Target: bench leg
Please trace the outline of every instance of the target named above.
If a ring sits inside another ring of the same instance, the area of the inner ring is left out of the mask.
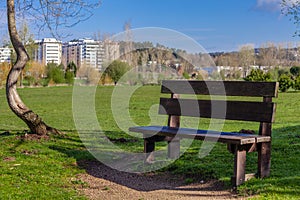
[[[174,138],[170,141],[168,141],[168,158],[172,159],[176,159],[180,157],[180,139]]]
[[[271,142],[264,142],[266,143],[262,143],[258,144],[258,175],[261,179],[262,178],[266,177],[270,175],[271,155]]]
[[[246,150],[242,149],[239,149],[239,146],[237,146],[235,151],[234,166],[234,175],[232,178],[232,183],[233,187],[238,187],[236,186],[240,185],[245,182],[245,176],[246,158]]]
[[[155,142],[152,140],[150,140],[144,139],[144,153],[146,153],[145,162],[148,163],[152,163],[154,162],[154,158]]]

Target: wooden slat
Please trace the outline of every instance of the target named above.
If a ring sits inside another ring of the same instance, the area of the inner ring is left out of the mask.
[[[160,103],[159,114],[173,115],[180,116],[186,116],[199,117],[210,118],[225,119],[246,121],[265,122],[273,122],[273,112],[275,109],[275,104],[271,102],[255,102],[237,101],[205,100],[183,99],[179,99],[161,98]]]
[[[232,133],[228,132],[218,132],[205,130],[201,130],[185,128],[175,128],[164,126],[142,126],[140,127],[131,127],[130,126],[129,131],[142,133],[146,135],[148,134],[151,135],[155,134],[173,137],[186,138],[201,140],[205,140],[216,141],[225,143],[242,145],[246,144],[257,143],[258,139],[259,138],[264,136],[253,135],[251,134]],[[266,136],[264,139],[267,140]],[[270,142],[270,136],[269,138],[268,136],[269,140]]]
[[[188,94],[215,95],[238,96],[261,97],[266,96],[271,97],[277,97],[278,93],[278,86],[279,86],[277,82],[257,82],[235,81],[203,81],[181,80],[163,80],[162,83],[161,92],[164,93]]]

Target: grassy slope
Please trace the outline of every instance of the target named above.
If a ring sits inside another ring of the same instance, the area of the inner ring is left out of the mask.
[[[76,161],[84,159],[93,159],[81,143],[76,133],[72,115],[72,87],[55,87],[49,88],[20,89],[20,93],[27,105],[39,114],[49,124],[66,132],[66,137],[51,137],[50,141],[29,142],[16,139],[16,135],[26,129],[24,123],[18,120],[9,110],[5,101],[4,90],[0,90],[0,99],[2,103],[0,107],[1,132],[0,141],[0,197],[7,199],[27,199],[36,198],[43,199],[56,198],[60,199],[81,198],[75,191],[75,186],[85,186],[82,182],[76,179],[76,174],[84,171],[76,166]],[[260,193],[259,198],[276,199],[298,199],[300,192],[300,124],[299,120],[300,114],[300,93],[280,93],[278,103],[273,135],[272,168],[272,177],[263,180],[253,179],[240,187],[240,194]],[[195,179],[196,175],[206,179],[217,178],[229,183],[229,178],[232,174],[232,155],[227,152],[225,145],[218,144],[208,156],[199,159],[198,154],[201,143],[196,140],[186,154],[174,163],[163,170],[169,170],[175,173],[183,173]],[[130,109],[133,119],[136,123],[147,125],[150,121],[148,111],[152,104],[157,102],[159,87],[147,87],[137,91],[131,100]],[[113,119],[110,109],[110,94],[113,87],[105,87],[97,90],[97,101],[96,110],[101,125],[110,138],[127,137],[118,128]],[[225,124],[224,129],[230,131],[244,128],[257,130],[257,124],[242,124],[230,122]],[[247,167],[248,172],[254,172],[256,168],[256,154],[248,156]],[[141,141],[121,145],[126,149],[134,149],[134,151],[141,151],[143,147]],[[204,128],[208,122],[204,120]],[[10,134],[3,133],[10,130]],[[162,142],[159,146],[165,146]]]

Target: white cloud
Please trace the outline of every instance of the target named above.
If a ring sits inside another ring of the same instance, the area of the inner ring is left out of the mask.
[[[256,0],[256,6],[258,9],[270,11],[277,11],[282,9],[283,8],[282,6],[283,0]],[[287,5],[298,4],[300,3],[300,0],[286,0],[285,2]]]
[[[257,5],[260,6],[264,5],[265,4],[271,4],[276,3],[276,4],[281,2],[283,0],[257,0]]]
[[[276,11],[281,9],[281,4],[282,0],[257,0],[256,7],[259,9],[270,11]],[[295,0],[291,0],[293,1]]]

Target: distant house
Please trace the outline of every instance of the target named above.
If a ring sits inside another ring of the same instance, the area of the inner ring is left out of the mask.
[[[4,47],[0,48],[0,63],[5,63],[3,62],[10,63],[11,61],[11,57],[12,49],[8,47]]]

